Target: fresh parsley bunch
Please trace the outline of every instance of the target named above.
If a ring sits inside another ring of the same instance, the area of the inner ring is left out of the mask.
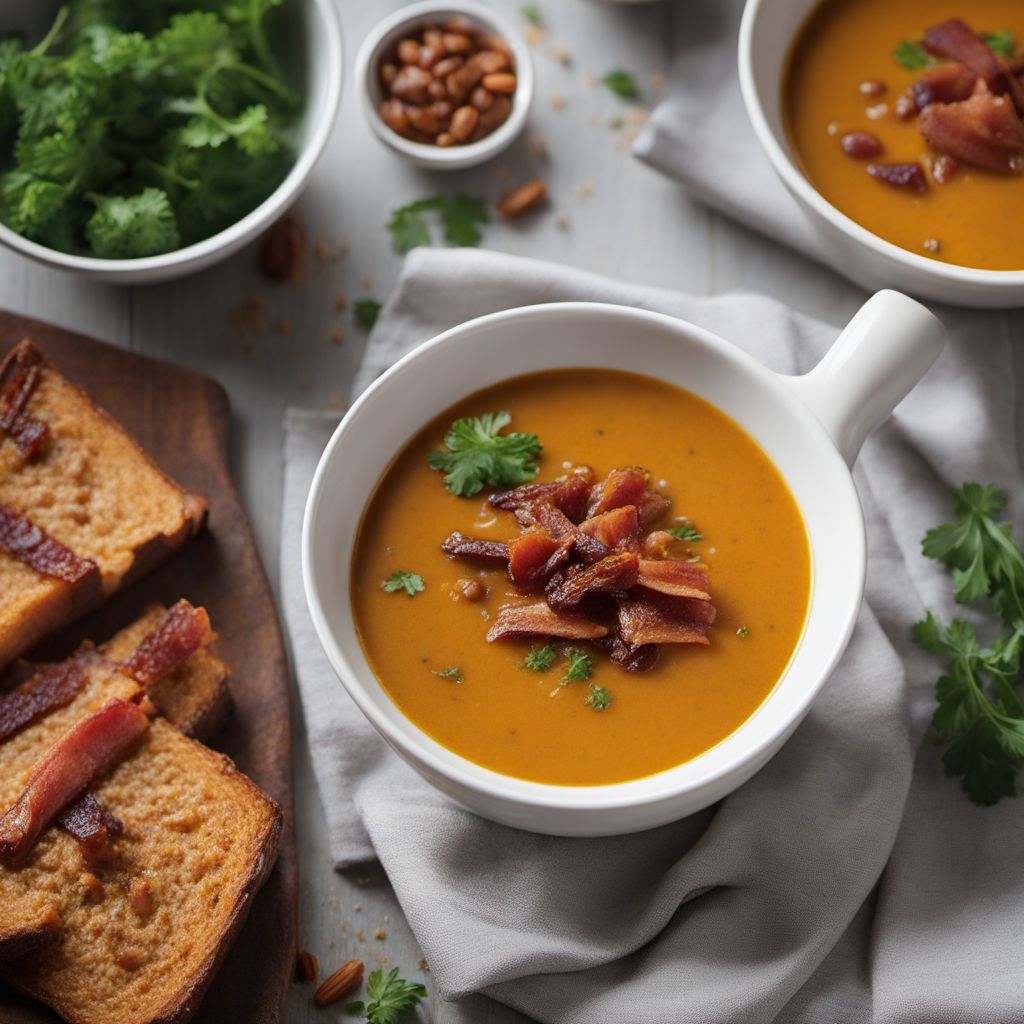
[[[943,762],[948,775],[958,777],[972,801],[988,806],[1016,793],[1016,779],[1024,763],[1024,700],[1020,692],[1022,646],[1024,642],[1024,556],[1011,537],[1011,524],[997,521],[1007,502],[1004,494],[992,485],[966,484],[954,494],[955,521],[930,530],[923,541],[923,553],[952,567],[954,596],[960,603],[989,602],[1001,621],[1003,629],[991,644],[983,647],[972,624],[959,618],[944,627],[932,613],[914,626],[914,638],[924,649],[947,656],[950,664],[936,686],[938,705],[933,718],[933,728],[944,749]]]
[[[186,4],[169,0],[75,0],[61,10],[47,36],[34,48],[13,37],[0,41],[0,218],[16,232],[52,248],[110,258],[135,258],[157,254],[196,242],[234,223],[266,198],[283,179],[294,158],[291,134],[299,109],[298,99],[283,79],[269,41],[265,16],[284,0],[193,0]]]

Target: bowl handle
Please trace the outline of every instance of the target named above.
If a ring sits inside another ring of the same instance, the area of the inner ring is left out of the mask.
[[[822,423],[848,465],[852,466],[866,437],[887,418],[936,360],[944,347],[946,331],[939,319],[920,303],[896,291],[882,290],[873,295],[860,309],[816,367],[804,376],[785,378],[786,382]]]

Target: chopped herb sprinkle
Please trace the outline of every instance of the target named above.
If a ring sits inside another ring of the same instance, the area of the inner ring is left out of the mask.
[[[410,597],[414,597],[418,593],[424,591],[426,585],[420,575],[404,570],[396,570],[390,578],[382,582],[382,588],[387,592],[391,593],[403,591]]]
[[[563,682],[567,684],[577,681],[588,681],[593,673],[593,660],[589,655],[577,650],[569,650],[567,654],[568,666]]]
[[[524,664],[527,669],[540,673],[548,671],[551,667],[556,656],[555,648],[550,644],[542,646],[533,646],[524,659]]]
[[[457,666],[451,666],[439,671],[435,671],[434,674],[442,678],[447,679],[460,684],[464,682],[464,676],[462,670]]]
[[[740,626],[736,631],[736,635],[741,638],[746,638],[749,634],[749,629],[745,626]]]
[[[668,532],[678,540],[690,543],[694,543],[704,539],[704,535],[690,523],[686,523],[675,527],[668,528]]]
[[[602,686],[591,684],[590,693],[585,699],[584,703],[592,708],[596,711],[602,711],[607,709],[612,703],[612,696],[609,690]]]

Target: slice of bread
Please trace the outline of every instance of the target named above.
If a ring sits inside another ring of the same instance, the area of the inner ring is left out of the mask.
[[[182,489],[161,471],[130,436],[79,388],[65,379],[29,339],[16,346],[0,366],[0,509],[42,532],[47,542],[77,559],[87,570],[77,574],[73,582],[40,568],[42,562],[26,557],[24,547],[5,542],[0,529],[0,669],[56,629],[89,610],[129,581],[150,570],[197,532],[205,518],[206,502]],[[44,441],[26,446],[24,424],[32,424],[34,440],[42,433]]]

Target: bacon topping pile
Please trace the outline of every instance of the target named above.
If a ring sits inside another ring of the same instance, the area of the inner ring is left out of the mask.
[[[102,658],[91,646],[85,646],[71,658],[62,663],[44,666],[18,688],[0,698],[0,744],[31,724],[55,710],[70,704],[85,685],[87,678],[85,667],[89,660]]]
[[[524,532],[506,545],[453,533],[441,546],[452,557],[506,565],[510,579],[522,596],[534,595],[534,599],[511,602],[500,608],[486,637],[489,642],[527,637],[549,637],[595,643],[627,671],[641,672],[654,667],[660,643],[708,643],[706,632],[715,619],[706,566],[669,557],[678,542],[668,531],[652,529],[669,511],[669,500],[651,488],[646,472],[631,467],[614,470],[596,486],[582,473],[549,482],[526,485],[489,497],[491,506],[513,513]]]
[[[22,342],[0,368],[0,429],[10,435],[21,453],[28,459],[34,458],[41,453],[49,438],[49,427],[43,422],[28,415],[25,409],[37,385],[43,366],[43,356],[31,343]]]
[[[149,719],[135,703],[119,699],[113,699],[98,711],[80,720],[52,745],[35,765],[19,797],[0,820],[0,861],[9,867],[17,865],[31,850],[37,838],[48,825],[99,776],[116,766],[129,754],[149,727]]]
[[[111,857],[110,840],[124,833],[124,825],[117,817],[99,803],[92,793],[87,792],[57,816],[56,823],[77,841],[84,861],[90,868],[99,868],[106,864]]]
[[[41,574],[75,585],[82,584],[92,575],[98,582],[99,572],[96,562],[79,556],[51,536],[22,513],[5,505],[0,504],[0,547]]]

